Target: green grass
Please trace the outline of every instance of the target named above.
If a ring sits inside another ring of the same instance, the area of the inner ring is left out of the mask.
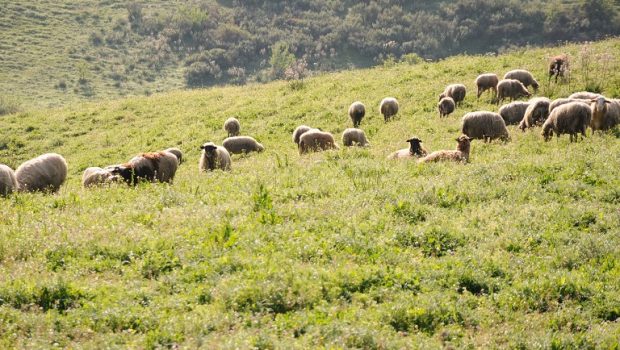
[[[293,90],[287,82],[171,93],[111,101],[74,104],[59,109],[29,110],[0,118],[0,162],[13,166],[44,152],[63,153],[71,167],[68,181],[57,195],[19,194],[0,200],[0,348],[24,348],[162,348],[379,348],[617,348],[620,334],[620,178],[620,143],[617,130],[571,144],[567,136],[545,143],[538,128],[524,133],[511,126],[509,144],[473,142],[470,165],[386,161],[388,153],[407,146],[405,139],[417,134],[429,150],[454,148],[462,114],[473,110],[498,108],[485,97],[476,102],[473,81],[480,72],[527,68],[544,81],[545,55],[565,51],[578,58],[579,45],[558,48],[529,49],[498,57],[454,57],[438,63],[404,64],[312,77]],[[79,185],[84,168],[119,163],[142,151],[157,150],[172,146],[181,147],[186,156],[173,185],[147,184],[86,190]],[[373,147],[298,155],[289,135],[302,122],[338,134],[351,124],[345,110],[354,99],[367,105],[367,118],[361,123]],[[233,172],[198,173],[199,145],[210,139],[218,143],[225,137],[222,122],[233,114],[242,121],[242,133],[252,135],[267,147],[264,153],[233,157]],[[463,106],[445,120],[438,117],[436,96],[451,82],[464,82],[470,90]],[[557,98],[584,88],[579,62],[574,60],[572,85],[543,85],[538,93]],[[378,102],[388,95],[399,99],[402,109],[395,121],[385,124],[378,112]],[[597,78],[607,96],[619,96],[620,77],[613,73],[608,80]],[[620,54],[618,39],[593,44],[594,53]]]

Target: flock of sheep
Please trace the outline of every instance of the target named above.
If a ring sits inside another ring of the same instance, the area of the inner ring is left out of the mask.
[[[552,101],[544,97],[536,97],[526,102],[515,100],[521,97],[531,97],[528,87],[538,90],[539,85],[530,72],[521,69],[508,72],[501,81],[495,73],[480,74],[475,81],[478,99],[487,89],[492,91],[494,101],[498,104],[507,98],[513,101],[500,107],[498,112],[478,111],[466,113],[462,119],[462,135],[456,138],[457,146],[455,150],[443,150],[430,153],[422,146],[422,140],[414,136],[407,140],[409,147],[389,154],[388,159],[416,159],[420,162],[451,161],[466,163],[469,157],[471,139],[482,139],[486,142],[496,139],[507,141],[511,138],[505,125],[518,124],[521,131],[541,124],[543,137],[547,141],[554,135],[569,134],[571,142],[577,140],[578,133],[585,137],[587,126],[594,131],[604,131],[620,124],[620,100],[612,100],[591,92],[580,92]],[[178,167],[183,160],[183,154],[179,148],[170,148],[163,151],[139,154],[125,163],[102,168],[90,167],[83,172],[82,183],[84,188],[121,181],[134,186],[141,181],[156,182],[172,182]],[[68,169],[65,159],[57,153],[48,153],[25,162],[14,171],[8,166],[0,164],[0,197],[16,191],[35,192],[56,192],[66,180]],[[199,171],[222,170],[231,170],[231,154],[263,151],[265,147],[250,136],[240,136],[240,121],[230,117],[223,125],[228,135],[221,146],[209,141],[201,146],[202,153],[199,162]],[[310,152],[339,148],[332,133],[301,124],[294,130],[292,139],[301,155]],[[365,147],[370,145],[360,125],[366,113],[364,103],[358,101],[351,103],[348,113],[354,126],[343,131],[342,140],[343,146],[358,146]],[[439,96],[438,108],[440,117],[448,117],[466,97],[466,87],[462,84],[450,84]],[[399,112],[399,103],[394,97],[386,97],[381,101],[379,109],[386,123]],[[550,59],[548,78],[562,76],[568,63],[565,54]]]

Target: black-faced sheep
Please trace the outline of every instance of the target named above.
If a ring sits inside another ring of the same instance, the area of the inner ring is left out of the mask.
[[[457,143],[457,147],[456,150],[444,150],[436,151],[424,157],[419,159],[420,163],[434,162],[445,161],[449,161],[467,163],[469,158],[470,149],[471,143],[472,138],[465,135],[461,135],[460,137],[456,139]]]
[[[554,75],[556,84],[558,77],[564,77],[565,73],[568,69],[569,62],[567,54],[562,54],[557,56],[551,57],[549,60],[548,72],[549,76],[549,82]]]
[[[356,101],[351,104],[348,110],[348,113],[353,123],[353,127],[356,128],[360,127],[361,122],[365,115],[365,107],[363,103],[359,101]]]
[[[394,152],[388,156],[388,159],[408,159],[424,157],[428,154],[427,150],[421,145],[422,142],[423,141],[416,137],[413,137],[405,141],[411,144],[409,148],[402,149]]]
[[[461,84],[449,84],[439,96],[439,100],[440,100],[445,97],[450,97],[454,100],[455,104],[460,104],[464,99],[466,95],[466,89],[465,85]]]
[[[467,136],[473,139],[482,139],[486,142],[494,139],[499,138],[505,141],[509,139],[509,135],[503,118],[497,113],[485,111],[468,112],[463,118],[462,133]]]
[[[386,122],[388,121],[399,112],[399,104],[397,100],[395,98],[391,97],[386,97],[381,101],[380,106],[380,112],[384,117],[384,121]]]
[[[582,137],[586,136],[586,130],[590,122],[592,115],[590,106],[583,102],[570,102],[554,109],[543,125],[541,134],[543,135],[546,141],[550,140],[553,136],[554,132],[559,139],[560,134],[570,134],[570,142],[577,141],[577,134],[581,133]]]
[[[536,125],[542,125],[547,118],[549,114],[549,107],[551,102],[548,98],[542,97],[538,97],[540,98],[535,98],[529,101],[529,105],[525,113],[524,117],[518,127],[523,131],[527,128],[532,127]]]
[[[497,85],[499,81],[498,76],[494,73],[486,73],[478,76],[475,81],[477,88],[477,98],[479,98],[485,91],[489,90],[493,90],[493,98],[497,97]]]
[[[439,102],[437,106],[441,117],[447,116],[452,113],[455,109],[455,100],[450,97],[443,97]]]
[[[502,106],[499,110],[500,115],[504,120],[507,125],[513,125],[518,124],[522,121],[526,111],[529,105],[529,102],[515,101],[508,104]]]
[[[572,102],[579,102],[579,101],[583,102],[584,101],[579,99],[563,98],[559,98],[552,101],[549,106],[549,112],[550,112],[554,111],[552,110],[564,104]]]
[[[113,169],[103,169],[99,167],[88,167],[84,172],[82,178],[82,184],[85,188],[103,185],[110,184],[121,181],[122,177],[120,175],[116,175],[112,173]]]
[[[303,154],[314,151],[333,149],[339,149],[335,142],[332,134],[328,132],[324,132],[317,129],[311,129],[301,135],[299,145],[299,153]]]
[[[201,172],[210,171],[218,169],[225,170],[230,170],[232,161],[229,153],[223,146],[218,146],[211,142],[208,142],[200,146],[202,153],[199,163],[199,171]]]
[[[365,134],[363,130],[355,128],[348,128],[343,131],[342,137],[342,141],[343,145],[348,147],[356,145],[364,147],[369,145]]]
[[[147,181],[152,182],[156,181],[163,182],[172,182],[179,164],[175,155],[168,152],[163,151],[159,152],[144,153],[134,157],[127,163],[117,166],[112,170],[112,174],[121,176],[126,183],[130,185],[136,185],[141,181]]]
[[[590,126],[593,131],[603,131],[611,129],[620,123],[620,102],[609,100],[601,96],[591,100],[591,104],[590,105],[592,113],[591,123]]]
[[[264,150],[264,146],[256,141],[255,139],[249,136],[237,136],[233,137],[228,137],[223,141],[222,145],[229,153],[233,154],[237,154],[253,152],[261,152]]]
[[[18,184],[16,179],[15,172],[8,166],[0,163],[0,196],[6,196],[12,193],[18,189]]]
[[[512,101],[522,96],[528,97],[531,95],[527,89],[519,80],[513,79],[503,79],[498,83],[497,88],[498,92],[497,97],[497,102],[498,104],[506,98],[510,98]]]
[[[292,138],[294,143],[298,145],[299,145],[299,141],[302,134],[314,128],[311,127],[306,125],[300,125],[293,131]]]
[[[567,98],[572,99],[587,100],[591,100],[599,97],[603,95],[601,95],[596,93],[585,91],[580,91],[582,92],[577,92],[572,94]]]
[[[177,158],[179,164],[181,164],[183,161],[183,155],[182,151],[179,148],[173,147],[165,150],[163,151],[171,153]]]
[[[225,131],[227,131],[229,137],[236,136],[238,136],[240,132],[240,125],[239,120],[233,117],[230,117],[225,121],[224,126]]]
[[[504,75],[504,79],[514,79],[520,81],[526,88],[532,86],[536,92],[539,87],[538,83],[530,72],[526,70],[521,69],[517,69],[508,72]]]
[[[48,192],[57,192],[66,179],[68,170],[67,162],[61,155],[54,153],[48,153],[27,161],[19,166],[15,172],[19,190],[32,192],[37,191]]]

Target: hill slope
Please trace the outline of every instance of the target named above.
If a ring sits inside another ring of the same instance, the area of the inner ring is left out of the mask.
[[[295,86],[285,82],[182,92],[40,110],[0,117],[0,162],[14,166],[44,151],[64,154],[70,166],[70,179],[57,195],[21,194],[0,200],[0,340],[2,347],[100,347],[277,348],[342,347],[376,348],[459,347],[609,347],[616,343],[620,325],[620,198],[619,185],[620,144],[617,131],[569,144],[567,136],[545,144],[537,129],[523,133],[510,126],[511,143],[473,143],[470,165],[416,163],[385,161],[387,153],[407,146],[404,139],[417,134],[429,150],[452,149],[460,129],[460,117],[467,111],[498,108],[488,103],[488,95],[476,102],[473,81],[480,72],[527,68],[544,82],[545,56],[565,50],[574,58],[571,85],[542,85],[539,93],[556,98],[584,88],[586,70],[590,72],[587,85],[598,87],[608,96],[618,96],[620,83],[614,72],[620,41],[610,40],[590,45],[520,51],[497,57],[459,56],[436,63],[404,64],[313,77]],[[83,190],[79,178],[84,168],[119,163],[139,152],[160,149],[177,145],[187,153],[173,186],[150,184]],[[326,152],[299,157],[289,133],[302,122],[338,134],[351,124],[345,111],[353,100],[363,100],[369,112],[362,125],[373,147]],[[210,139],[219,143],[225,136],[221,123],[232,114],[242,121],[242,133],[254,136],[267,147],[264,153],[234,158],[232,173],[198,174],[199,145]],[[451,82],[464,82],[470,91],[462,107],[446,119],[438,120],[435,96]],[[376,108],[384,96],[398,97],[402,108],[395,122],[384,124]],[[589,71],[579,63],[590,57]]]

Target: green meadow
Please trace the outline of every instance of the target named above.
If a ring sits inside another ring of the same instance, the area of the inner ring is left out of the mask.
[[[522,68],[532,71],[542,85],[536,95],[555,98],[586,89],[599,91],[611,98],[620,98],[619,39],[611,39],[590,44],[516,50],[501,56],[458,56],[436,62],[387,62],[381,67],[318,75],[299,81],[182,91],[98,102],[76,102],[54,109],[29,109],[0,117],[0,162],[15,168],[24,161],[46,152],[62,153],[69,165],[69,178],[58,194],[21,193],[0,199],[0,348],[236,348],[275,349],[340,348],[386,349],[423,348],[618,349],[620,338],[620,137],[618,129],[570,143],[567,135],[544,143],[539,127],[523,132],[509,125],[510,143],[473,141],[469,164],[420,164],[410,161],[387,161],[388,153],[409,146],[404,140],[416,134],[428,150],[454,149],[463,114],[476,110],[498,110],[487,94],[476,100],[474,80],[478,74]],[[183,149],[185,159],[172,185],[143,183],[134,188],[123,185],[91,189],[80,186],[84,168],[121,163],[140,153],[176,146]],[[368,111],[361,125],[372,146],[299,155],[290,135],[296,126],[305,124],[332,132],[339,141],[342,131],[351,125],[346,109],[355,100],[363,101]],[[209,140],[219,144],[227,136],[221,125],[231,115],[241,120],[241,134],[253,136],[266,147],[265,152],[233,157],[232,172],[198,173],[199,146]],[[448,83],[464,82],[469,92],[462,106],[447,118],[438,118],[437,97]],[[546,82],[546,58],[564,51],[571,56],[570,79],[558,84]],[[397,97],[402,108],[394,121],[385,124],[377,108],[385,96]]]

